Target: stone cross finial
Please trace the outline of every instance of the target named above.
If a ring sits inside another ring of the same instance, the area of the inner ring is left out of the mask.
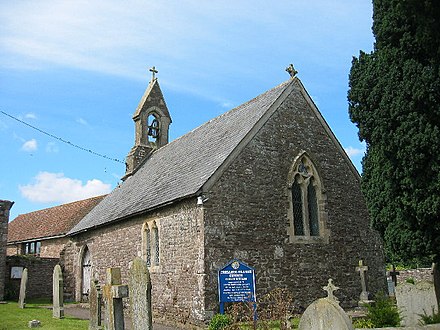
[[[354,269],[360,273],[362,291],[360,295],[360,301],[368,301],[369,299],[369,295],[367,290],[366,273],[367,269],[368,271],[368,266],[364,266],[363,264],[363,260],[359,260],[359,266]]]
[[[159,73],[158,72],[158,71],[155,67],[154,65],[153,67],[148,70],[151,72],[152,72],[152,77],[151,82],[153,82],[156,78],[155,79],[155,74]]]
[[[326,291],[327,291],[327,298],[333,300],[337,302],[339,302],[339,300],[335,297],[333,292],[339,289],[339,287],[338,287],[333,284],[333,280],[331,278],[329,279],[328,280],[328,285],[323,287],[323,290]]]
[[[290,64],[286,69],[286,70],[289,74],[292,77],[290,78],[294,78],[298,72],[299,71],[295,70],[293,64]]]

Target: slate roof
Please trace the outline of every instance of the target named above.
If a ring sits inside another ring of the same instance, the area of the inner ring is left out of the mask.
[[[280,96],[287,86],[295,80],[290,80],[227,112],[213,119],[155,151],[139,170],[111,192],[108,196],[89,213],[68,233],[70,235],[99,226],[140,214],[159,206],[196,194],[199,190],[216,171],[244,138]]]
[[[94,207],[106,196],[104,195],[95,197],[53,207],[40,210],[25,214],[21,214],[8,224],[8,241],[9,243],[64,235],[75,225]]]

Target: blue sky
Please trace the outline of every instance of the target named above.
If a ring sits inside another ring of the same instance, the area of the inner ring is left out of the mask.
[[[59,138],[113,159],[124,160],[134,141],[133,113],[151,77],[148,68],[155,66],[159,71],[158,78],[173,120],[170,129],[170,140],[175,139],[210,119],[289,79],[284,69],[293,62],[301,80],[358,170],[365,147],[358,140],[356,127],[349,120],[347,103],[348,77],[352,56],[358,56],[359,50],[370,51],[373,47],[371,2],[358,0],[224,1],[52,1],[1,1],[0,7],[0,110]],[[0,113],[0,198],[16,202],[11,211],[11,220],[20,214],[110,192],[119,182],[125,171],[124,164],[79,149],[44,134]]]

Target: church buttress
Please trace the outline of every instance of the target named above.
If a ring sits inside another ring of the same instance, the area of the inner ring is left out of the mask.
[[[126,172],[122,180],[132,175],[149,157],[155,150],[165,145],[169,142],[169,126],[172,121],[157,79],[155,75],[158,71],[154,67],[149,70],[152,72],[152,78],[133,116],[133,120],[135,124],[135,141],[134,145],[126,157]]]

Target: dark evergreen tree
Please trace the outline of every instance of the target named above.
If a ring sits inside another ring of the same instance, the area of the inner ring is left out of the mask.
[[[393,261],[408,262],[415,259],[428,258],[436,262],[440,262],[440,0],[373,0],[373,31],[375,38],[374,51],[370,53],[360,52],[359,58],[353,58],[349,79],[349,90],[348,94],[350,118],[358,126],[360,139],[366,141],[367,151],[363,161],[362,189],[365,195],[373,225],[381,234],[384,239],[387,255]]]

